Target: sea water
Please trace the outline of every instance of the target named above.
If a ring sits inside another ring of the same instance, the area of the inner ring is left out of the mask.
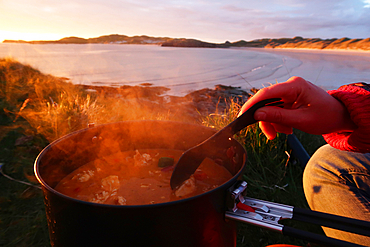
[[[164,47],[153,45],[86,44],[14,44],[1,43],[0,48],[0,58],[11,57],[22,63],[30,65],[44,73],[56,76],[69,78],[72,83],[77,84],[102,85],[112,86],[150,84],[154,86],[163,86],[171,89],[167,94],[178,95],[183,95],[191,91],[206,88],[213,88],[218,84],[239,87],[247,90],[253,87],[259,88],[287,80],[290,76],[301,76],[326,89],[333,89],[345,84],[358,81],[370,82],[370,52],[352,52],[305,50],[290,50],[238,48],[213,49],[209,48],[186,48]]]

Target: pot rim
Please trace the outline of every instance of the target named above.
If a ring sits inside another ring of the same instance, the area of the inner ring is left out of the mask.
[[[127,121],[122,121],[98,125],[90,128],[86,128],[72,132],[57,139],[52,142],[45,147],[39,154],[36,158],[34,164],[34,173],[39,183],[41,184],[42,188],[67,200],[71,200],[77,203],[81,203],[86,205],[102,207],[117,208],[151,208],[169,206],[194,200],[198,198],[206,196],[216,190],[226,187],[231,187],[242,173],[246,165],[247,159],[245,161],[237,172],[228,180],[219,186],[213,189],[195,196],[187,198],[162,203],[137,205],[122,205],[104,204],[84,201],[71,197],[59,192],[46,183],[41,176],[39,172],[39,161],[48,150],[51,147],[62,141],[71,137],[78,134],[97,127],[101,128],[108,125],[112,125],[122,123],[149,122],[163,122],[176,124],[180,123],[190,125],[207,129],[212,130],[216,133],[216,130],[212,128],[201,125],[190,123],[175,121],[151,120],[131,120]],[[245,153],[246,153],[245,147],[233,138],[231,139],[235,140],[242,147]]]

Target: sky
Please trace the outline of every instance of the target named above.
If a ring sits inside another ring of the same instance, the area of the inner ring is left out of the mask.
[[[370,0],[243,0],[100,0],[0,0],[0,42],[6,39],[21,40],[56,40],[66,37],[75,36],[85,38],[89,38],[112,34],[119,34],[131,36],[140,35],[146,35],[155,37],[192,38],[208,42],[221,43],[228,41],[233,42],[241,40],[247,41],[264,38],[291,38],[297,36],[308,38],[370,38]]]

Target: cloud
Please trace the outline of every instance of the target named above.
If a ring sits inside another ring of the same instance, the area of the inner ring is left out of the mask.
[[[365,8],[370,8],[370,0],[363,0],[364,4],[365,4],[364,7]]]
[[[234,41],[242,39],[247,40],[270,37],[292,37],[296,36],[329,38],[336,37],[363,37],[369,34],[370,10],[370,0],[282,0],[278,2],[273,0],[263,0],[259,1],[247,0],[176,0],[172,1],[158,0],[68,0],[61,1],[52,0],[14,0],[0,2],[3,12],[0,18],[0,30],[16,32],[38,32],[60,33],[70,36],[90,37],[113,33],[132,35],[144,34],[154,36],[185,37],[191,37],[213,42]]]
[[[345,0],[339,1],[335,0],[323,1],[314,0],[308,1],[287,1],[279,1],[278,5],[272,1],[261,1],[260,5],[254,4],[253,11],[249,8],[242,8],[233,1],[223,7],[223,10],[232,13],[233,17],[229,24],[239,25],[250,31],[255,35],[261,37],[269,37],[273,36],[278,37],[287,36],[292,37],[298,35],[308,37],[322,37],[326,38],[350,36],[355,37],[363,36],[368,33],[369,11],[364,11],[363,5],[362,1],[353,1]]]

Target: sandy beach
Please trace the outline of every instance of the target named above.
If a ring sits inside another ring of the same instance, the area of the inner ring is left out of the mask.
[[[291,59],[300,61],[300,65],[296,67],[286,67],[289,68],[289,75],[280,77],[278,81],[284,81],[291,76],[300,76],[326,89],[333,89],[345,84],[359,81],[370,82],[370,51],[342,50],[332,50],[326,49],[322,50],[316,49],[298,49],[278,48],[274,49],[266,48],[241,48],[239,49],[255,50],[260,52],[284,56],[288,61]]]

